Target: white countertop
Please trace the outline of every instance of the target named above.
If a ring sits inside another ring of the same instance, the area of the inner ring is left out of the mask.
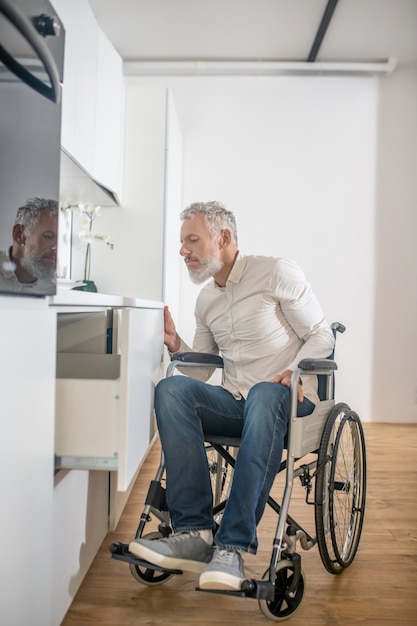
[[[49,306],[55,306],[95,307],[111,307],[120,308],[124,307],[160,309],[164,306],[163,302],[127,296],[119,296],[107,294],[80,291],[68,289],[59,289],[56,295],[47,298]]]
[[[70,311],[76,308],[83,310],[87,309],[118,308],[135,308],[162,309],[164,305],[163,302],[127,296],[119,296],[99,293],[78,291],[58,288],[58,293],[54,296],[40,297],[36,297],[8,294],[1,295],[0,300],[0,309],[32,309],[65,308]]]
[[[53,296],[48,297],[48,302],[49,306],[77,306],[120,307],[124,306],[123,302],[124,298],[120,296],[91,292],[77,291],[69,289],[60,289],[58,286],[57,294]]]

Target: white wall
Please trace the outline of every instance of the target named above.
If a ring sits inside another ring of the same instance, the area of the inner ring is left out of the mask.
[[[337,320],[346,324],[348,331],[338,340],[337,357],[341,371],[337,380],[337,398],[348,401],[361,415],[364,421],[417,421],[415,398],[415,329],[411,321],[415,319],[415,290],[416,278],[415,241],[415,189],[412,172],[415,165],[415,84],[407,77],[402,80],[398,71],[397,75],[381,78],[292,77],[222,78],[207,77],[157,78],[129,78],[130,84],[168,87],[171,91],[183,136],[184,147],[183,174],[183,206],[195,200],[219,199],[237,214],[241,249],[247,253],[261,253],[294,258],[302,265],[317,294],[329,321]],[[181,273],[181,297],[178,327],[185,339],[191,340],[194,326],[193,307],[199,289],[192,285],[183,267]],[[406,283],[391,278],[388,285],[384,265],[391,266],[398,272],[406,262]],[[391,388],[389,380],[392,376],[401,383],[406,393],[400,397]],[[393,324],[403,309],[407,309],[407,329],[403,329],[401,320]],[[392,259],[383,257],[389,240]],[[395,229],[390,225],[395,213]],[[408,252],[402,247],[406,240]]]
[[[378,135],[378,158],[375,235],[376,244],[375,257],[376,276],[374,286],[375,310],[373,334],[373,370],[372,395],[373,419],[381,421],[417,422],[417,114],[417,62],[400,65],[391,76],[379,82]]]
[[[339,340],[338,359],[344,369],[361,352],[360,366],[349,367],[349,378],[340,379],[337,390],[370,419],[374,261],[374,214],[375,198],[377,79],[341,78],[227,78],[170,79],[169,83],[184,138],[184,205],[196,200],[220,199],[237,215],[241,250],[245,252],[290,257],[297,260],[305,270],[330,321],[339,320],[347,325],[349,333]],[[183,270],[179,327],[185,339],[191,340],[194,325],[193,316],[194,301],[199,289],[193,286]]]

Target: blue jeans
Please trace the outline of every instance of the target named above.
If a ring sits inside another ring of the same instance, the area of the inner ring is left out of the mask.
[[[252,386],[246,399],[237,399],[223,387],[211,385],[185,376],[172,376],[160,381],[155,391],[155,408],[160,438],[165,459],[166,473],[167,504],[174,531],[212,529],[214,525],[212,510],[212,489],[204,443],[204,434],[242,437],[236,461],[231,491],[215,541],[218,546],[255,554],[258,546],[256,528],[262,516],[275,477],[279,469],[290,412],[290,390],[286,387],[272,382],[262,382]],[[298,416],[309,415],[314,408],[314,404],[306,398],[298,406]]]

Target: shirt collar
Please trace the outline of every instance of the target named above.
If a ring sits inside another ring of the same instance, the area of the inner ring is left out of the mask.
[[[242,275],[246,266],[247,259],[239,250],[237,256],[237,257],[230,273],[227,282],[239,283],[242,277]]]
[[[246,266],[246,261],[247,257],[243,255],[238,251],[236,258],[226,284],[230,282],[233,283],[239,283],[241,279],[244,270]],[[217,284],[214,278],[212,283],[214,287],[220,289],[225,289]]]

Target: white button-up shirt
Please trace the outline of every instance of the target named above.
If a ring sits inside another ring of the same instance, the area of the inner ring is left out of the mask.
[[[224,367],[222,385],[237,397],[246,397],[250,388],[258,382],[271,380],[274,376],[288,369],[295,370],[302,358],[325,358],[332,352],[334,344],[332,331],[311,288],[299,266],[291,260],[259,256],[244,256],[239,253],[224,288],[218,286],[213,280],[203,287],[198,297],[195,310],[196,330],[193,342],[193,351],[220,354],[224,360]],[[318,402],[316,376],[304,376],[303,381],[303,392],[313,403]],[[187,374],[206,381],[211,373],[207,369],[187,368]],[[181,340],[180,352],[191,349]]]

